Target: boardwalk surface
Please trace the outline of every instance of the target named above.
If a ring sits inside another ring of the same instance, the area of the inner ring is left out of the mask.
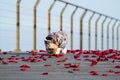
[[[71,53],[60,57],[61,56],[45,56],[44,54],[44,57],[39,54],[35,56],[34,54],[34,56],[29,53],[26,52],[22,53],[14,53],[11,52],[2,54],[1,52],[0,57],[0,80],[120,80],[120,70],[119,65],[118,68],[115,68],[115,66],[116,66],[120,64],[120,61],[118,60],[117,59],[114,63],[112,58],[107,61],[100,61],[96,64],[92,66],[91,67],[91,63],[90,59],[92,60],[96,60],[98,57],[92,54],[82,54],[78,60],[77,60],[73,57],[76,55]]]

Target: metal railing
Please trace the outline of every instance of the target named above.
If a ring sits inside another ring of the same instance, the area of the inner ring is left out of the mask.
[[[70,49],[73,49],[73,44],[74,44],[73,40],[74,36],[73,37],[74,31],[73,33],[74,25],[73,27],[74,16],[78,9],[82,9],[83,11],[82,15],[80,17],[80,22],[79,20],[80,26],[79,25],[80,31],[79,29],[80,34],[76,34],[80,36],[79,39],[80,37],[80,45],[79,43],[80,47],[80,48],[78,49],[83,50],[83,37],[84,37],[83,33],[84,21],[83,23],[84,18],[88,12],[91,12],[92,13],[89,18],[88,23],[88,27],[85,28],[88,28],[88,44],[85,45],[88,45],[88,50],[91,50],[91,22],[95,15],[99,15],[95,21],[95,34],[94,32],[95,36],[94,35],[95,39],[95,50],[98,50],[98,23],[100,19],[101,21],[101,17],[104,17],[103,21],[102,19],[101,28],[101,50],[104,50],[104,37],[105,39],[104,35],[106,35],[107,43],[106,41],[107,45],[107,49],[109,49],[110,37],[111,36],[112,38],[112,48],[115,49],[114,46],[115,41],[115,37],[113,36],[115,36],[114,32],[116,31],[117,36],[116,39],[116,47],[118,51],[120,49],[119,46],[120,39],[119,38],[119,32],[120,24],[120,20],[110,16],[94,11],[77,5],[70,3],[66,1],[60,0],[53,0],[53,1],[48,10],[48,35],[51,31],[51,15],[52,9],[53,9],[55,4],[57,3],[55,2],[60,2],[64,4],[64,5],[60,13],[60,29],[58,29],[62,31],[64,26],[63,25],[64,21],[63,23],[63,16],[64,12],[68,6],[69,5],[74,7],[76,8],[72,11],[70,12],[72,13],[70,19]],[[16,49],[13,51],[19,52],[21,51],[20,44],[20,4],[22,0],[17,0],[16,7]],[[39,4],[40,0],[36,0],[36,4],[35,2],[33,13],[34,11],[34,17],[33,15],[34,19],[33,32],[33,49],[31,50],[36,51],[38,51],[36,47],[37,41],[37,33],[36,28],[37,30],[37,23],[36,25],[37,21],[36,22],[37,18],[37,7]],[[114,24],[113,23],[111,30],[112,28],[112,34],[113,35],[109,35],[109,31],[110,27],[112,21],[115,21]],[[104,28],[106,27],[107,29],[107,34],[104,33]],[[107,26],[103,25],[107,22]],[[115,29],[116,25],[117,27],[115,31]]]

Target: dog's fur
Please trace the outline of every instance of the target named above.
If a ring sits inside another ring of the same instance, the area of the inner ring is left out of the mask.
[[[68,41],[67,40],[67,34],[66,33],[62,31],[57,31],[59,32],[53,32],[49,34],[46,38],[46,40],[44,40],[45,45],[47,53],[58,54],[62,53],[66,54],[66,51],[65,46],[66,46]]]

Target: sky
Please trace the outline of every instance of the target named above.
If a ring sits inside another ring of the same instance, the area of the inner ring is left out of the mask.
[[[12,50],[16,49],[16,1],[18,0],[0,0],[0,49],[2,49],[4,51]],[[22,0],[20,6],[21,4],[20,11],[20,47],[22,51],[31,50],[33,49],[33,8],[36,1],[37,0]],[[77,0],[63,0],[68,2],[94,11],[97,12],[116,18],[120,20],[120,0]],[[40,2],[37,8],[37,49],[45,49],[44,44],[44,40],[47,35],[48,19],[48,10],[53,1],[54,0],[40,0]],[[60,13],[65,4],[58,1],[57,1],[54,6],[51,12],[51,32],[55,31],[59,31],[60,21]],[[73,45],[74,49],[79,49],[79,45],[80,37],[79,39],[80,18],[84,10],[80,8],[78,8],[73,18],[74,34],[73,33],[74,38],[74,40],[73,38],[74,43]],[[68,34],[68,38],[69,40],[68,42],[69,44],[65,47],[70,50],[70,17],[75,8],[74,6],[68,5],[64,12],[63,17],[63,30]],[[87,37],[88,31],[88,21],[92,13],[88,11],[84,18],[83,23],[83,45],[83,49],[88,49],[88,35]],[[91,22],[91,45],[91,49],[95,49],[95,43],[94,45],[95,40],[94,36],[95,30],[95,22],[99,15],[97,14],[95,14]],[[106,17],[102,16],[101,17],[98,23],[98,49],[101,49],[101,24],[103,20]],[[110,25],[110,33],[109,35],[113,35],[112,34],[112,30],[111,26],[113,25],[114,21],[115,20],[113,20]],[[116,24],[115,31],[115,39],[117,38],[116,35],[116,27],[120,22],[119,20]],[[104,43],[104,49],[106,49],[106,35],[103,36],[105,36]],[[107,24],[110,19],[108,17],[104,25],[104,26],[107,26]],[[112,37],[110,36],[110,49],[112,46],[111,47]],[[106,34],[106,27],[104,29],[104,34]],[[116,48],[116,40],[115,42],[115,50]]]

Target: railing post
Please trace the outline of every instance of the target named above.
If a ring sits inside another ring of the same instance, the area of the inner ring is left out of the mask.
[[[117,27],[117,31],[116,29],[117,33],[117,40],[116,38],[117,42],[116,40],[117,50],[119,50],[119,34],[120,22]]]
[[[109,49],[109,30],[110,24],[112,20],[112,19],[108,22],[107,29],[107,49]]]
[[[0,49],[0,54],[2,51],[2,49]]]
[[[60,31],[62,31],[63,25],[62,23],[63,17],[62,18],[63,13],[65,10],[68,4],[66,3],[62,10],[61,9],[60,18]]]
[[[102,23],[101,33],[102,31],[101,38],[101,49],[103,52],[104,46],[103,48],[104,40],[103,42],[104,38],[104,24],[107,18],[106,16]]]
[[[97,34],[98,22],[100,20],[101,16],[100,14],[95,23],[95,50],[97,50]]]
[[[51,30],[51,11],[56,1],[54,0],[52,4],[51,4],[49,9],[48,10],[48,34],[50,34]]]
[[[112,27],[112,49],[114,49],[114,28],[117,22],[118,21],[115,21]]]
[[[20,45],[20,4],[21,0],[17,0],[16,11],[16,16],[17,14],[16,18],[17,22],[16,20],[16,49],[13,51],[17,52],[21,52]]]
[[[93,13],[90,17],[88,25],[88,49],[90,52],[91,48],[91,21],[95,13]]]
[[[83,42],[83,19],[87,12],[87,10],[86,8],[82,15],[80,19],[80,50],[83,50],[83,44],[82,46]]]
[[[73,17],[76,11],[77,11],[77,7],[76,7],[71,16],[71,35],[70,39],[71,41],[70,42],[71,46],[71,50],[73,50]]]
[[[33,38],[33,51],[38,51],[36,47],[37,39],[36,38],[37,34],[36,30],[37,24],[36,25],[37,20],[36,17],[37,13],[37,9],[36,9],[40,1],[41,0],[37,0],[34,6],[34,11],[33,9],[34,13],[34,22],[33,33],[34,31]]]

